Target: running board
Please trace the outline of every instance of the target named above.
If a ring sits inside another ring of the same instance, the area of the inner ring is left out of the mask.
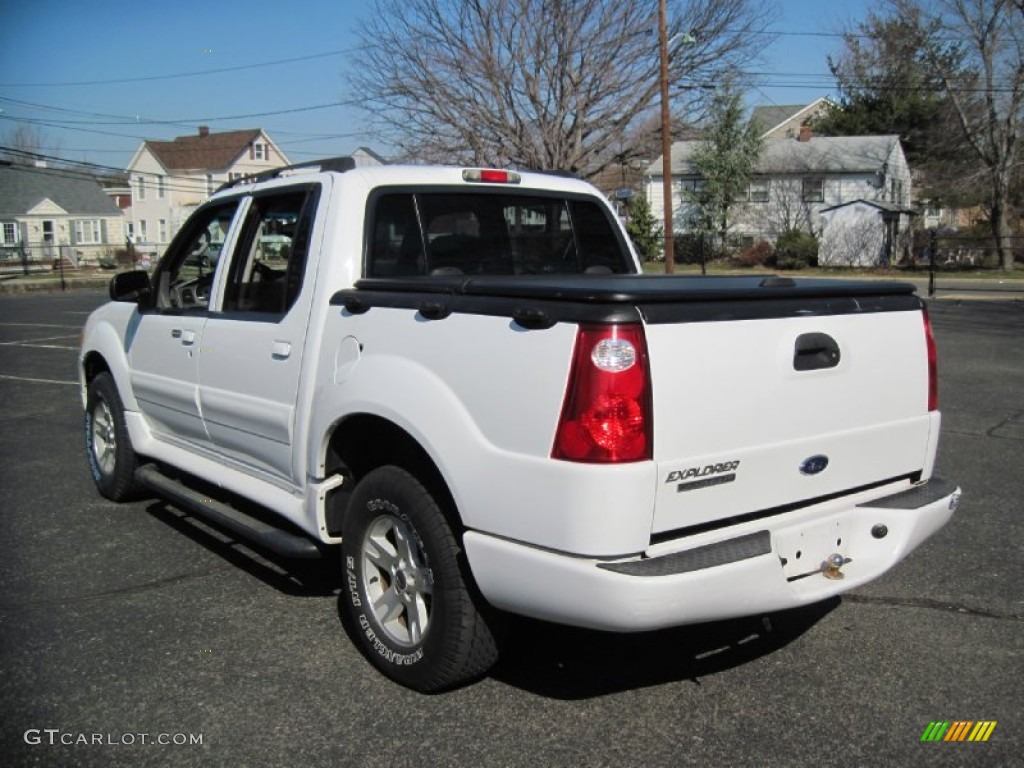
[[[213,499],[175,479],[163,474],[155,464],[147,464],[137,468],[135,475],[136,481],[161,496],[166,497],[206,520],[260,547],[286,557],[307,559],[320,557],[323,553],[312,539],[283,529],[261,520],[223,502]]]

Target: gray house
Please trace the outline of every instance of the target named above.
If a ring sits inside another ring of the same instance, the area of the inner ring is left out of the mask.
[[[888,230],[893,252],[897,240],[909,230],[909,207],[911,196],[911,175],[898,136],[840,137],[813,137],[806,128],[797,138],[766,139],[752,177],[741,199],[730,214],[730,233],[740,239],[751,240],[762,239],[773,240],[786,229],[800,229],[822,237],[827,226],[843,226],[851,217],[825,215],[826,211],[859,201],[886,205],[886,215],[870,218]],[[691,159],[699,141],[686,141],[673,144],[671,158],[673,181],[673,212],[677,232],[687,232],[693,207],[688,193],[699,193],[703,183]],[[660,157],[647,168],[646,192],[655,216],[663,218],[662,161]],[[830,255],[823,249],[819,257],[827,264]],[[859,216],[856,224],[862,229],[867,217]],[[850,241],[837,235],[830,242]]]
[[[19,264],[25,259],[50,264],[60,257],[69,266],[95,265],[102,259],[112,258],[116,249],[124,247],[125,239],[122,213],[89,172],[73,169],[0,164],[0,262]]]

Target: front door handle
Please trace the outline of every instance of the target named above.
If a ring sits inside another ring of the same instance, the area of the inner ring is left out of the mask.
[[[195,341],[195,332],[190,330],[173,329],[171,332],[172,337],[180,340],[183,345],[192,345]]]

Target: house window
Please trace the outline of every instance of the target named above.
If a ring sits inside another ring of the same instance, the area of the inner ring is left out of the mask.
[[[125,222],[126,231],[126,239],[130,242],[134,242],[134,222],[129,220]]]
[[[768,201],[769,197],[769,179],[754,179],[749,182],[747,190],[747,199],[751,202],[763,203]]]
[[[78,220],[74,221],[75,242],[79,244],[96,244],[102,242],[101,231],[102,231],[100,219],[94,220]]]
[[[158,177],[158,186],[157,188],[158,198],[163,199],[165,198],[165,177],[162,175]]]
[[[229,172],[229,181],[233,182],[234,181],[242,177],[244,174],[237,172]]]
[[[903,201],[903,182],[894,178],[890,180],[890,201],[895,204],[902,205]]]
[[[705,183],[704,179],[699,178],[697,179],[683,179],[680,183],[681,195],[683,202],[690,202],[696,199],[702,199],[705,187]]]
[[[269,159],[266,145],[262,143],[255,143],[253,146],[253,159],[258,160],[267,160]]]
[[[147,224],[146,220],[142,219],[138,220],[139,236],[139,241],[144,243],[148,241],[148,237]]]
[[[146,199],[145,189],[146,190],[144,176],[137,176],[137,198],[140,202]]]
[[[158,227],[159,243],[167,243],[167,223],[166,219],[158,219]]]
[[[211,196],[214,191],[213,180],[213,176],[210,174],[206,174],[206,192],[207,196]]]
[[[0,228],[0,244],[7,245],[14,245],[17,241],[17,230],[18,230],[16,222],[3,222]]]
[[[817,176],[802,178],[802,200],[805,202],[824,202],[824,178]]]

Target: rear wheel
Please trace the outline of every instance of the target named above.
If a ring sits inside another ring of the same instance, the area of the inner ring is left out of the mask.
[[[131,445],[124,417],[124,409],[114,380],[108,372],[101,372],[88,383],[85,417],[85,438],[87,455],[94,481],[100,493],[107,498],[116,501],[126,500],[137,494],[138,488],[134,476],[137,465],[137,458]]]
[[[484,674],[498,658],[495,640],[472,595],[460,562],[461,551],[449,525],[431,494],[408,471],[390,466],[373,470],[355,487],[343,525],[342,559],[346,582],[341,597],[342,613],[351,634],[371,663],[393,680],[416,691],[431,692],[458,686]]]

